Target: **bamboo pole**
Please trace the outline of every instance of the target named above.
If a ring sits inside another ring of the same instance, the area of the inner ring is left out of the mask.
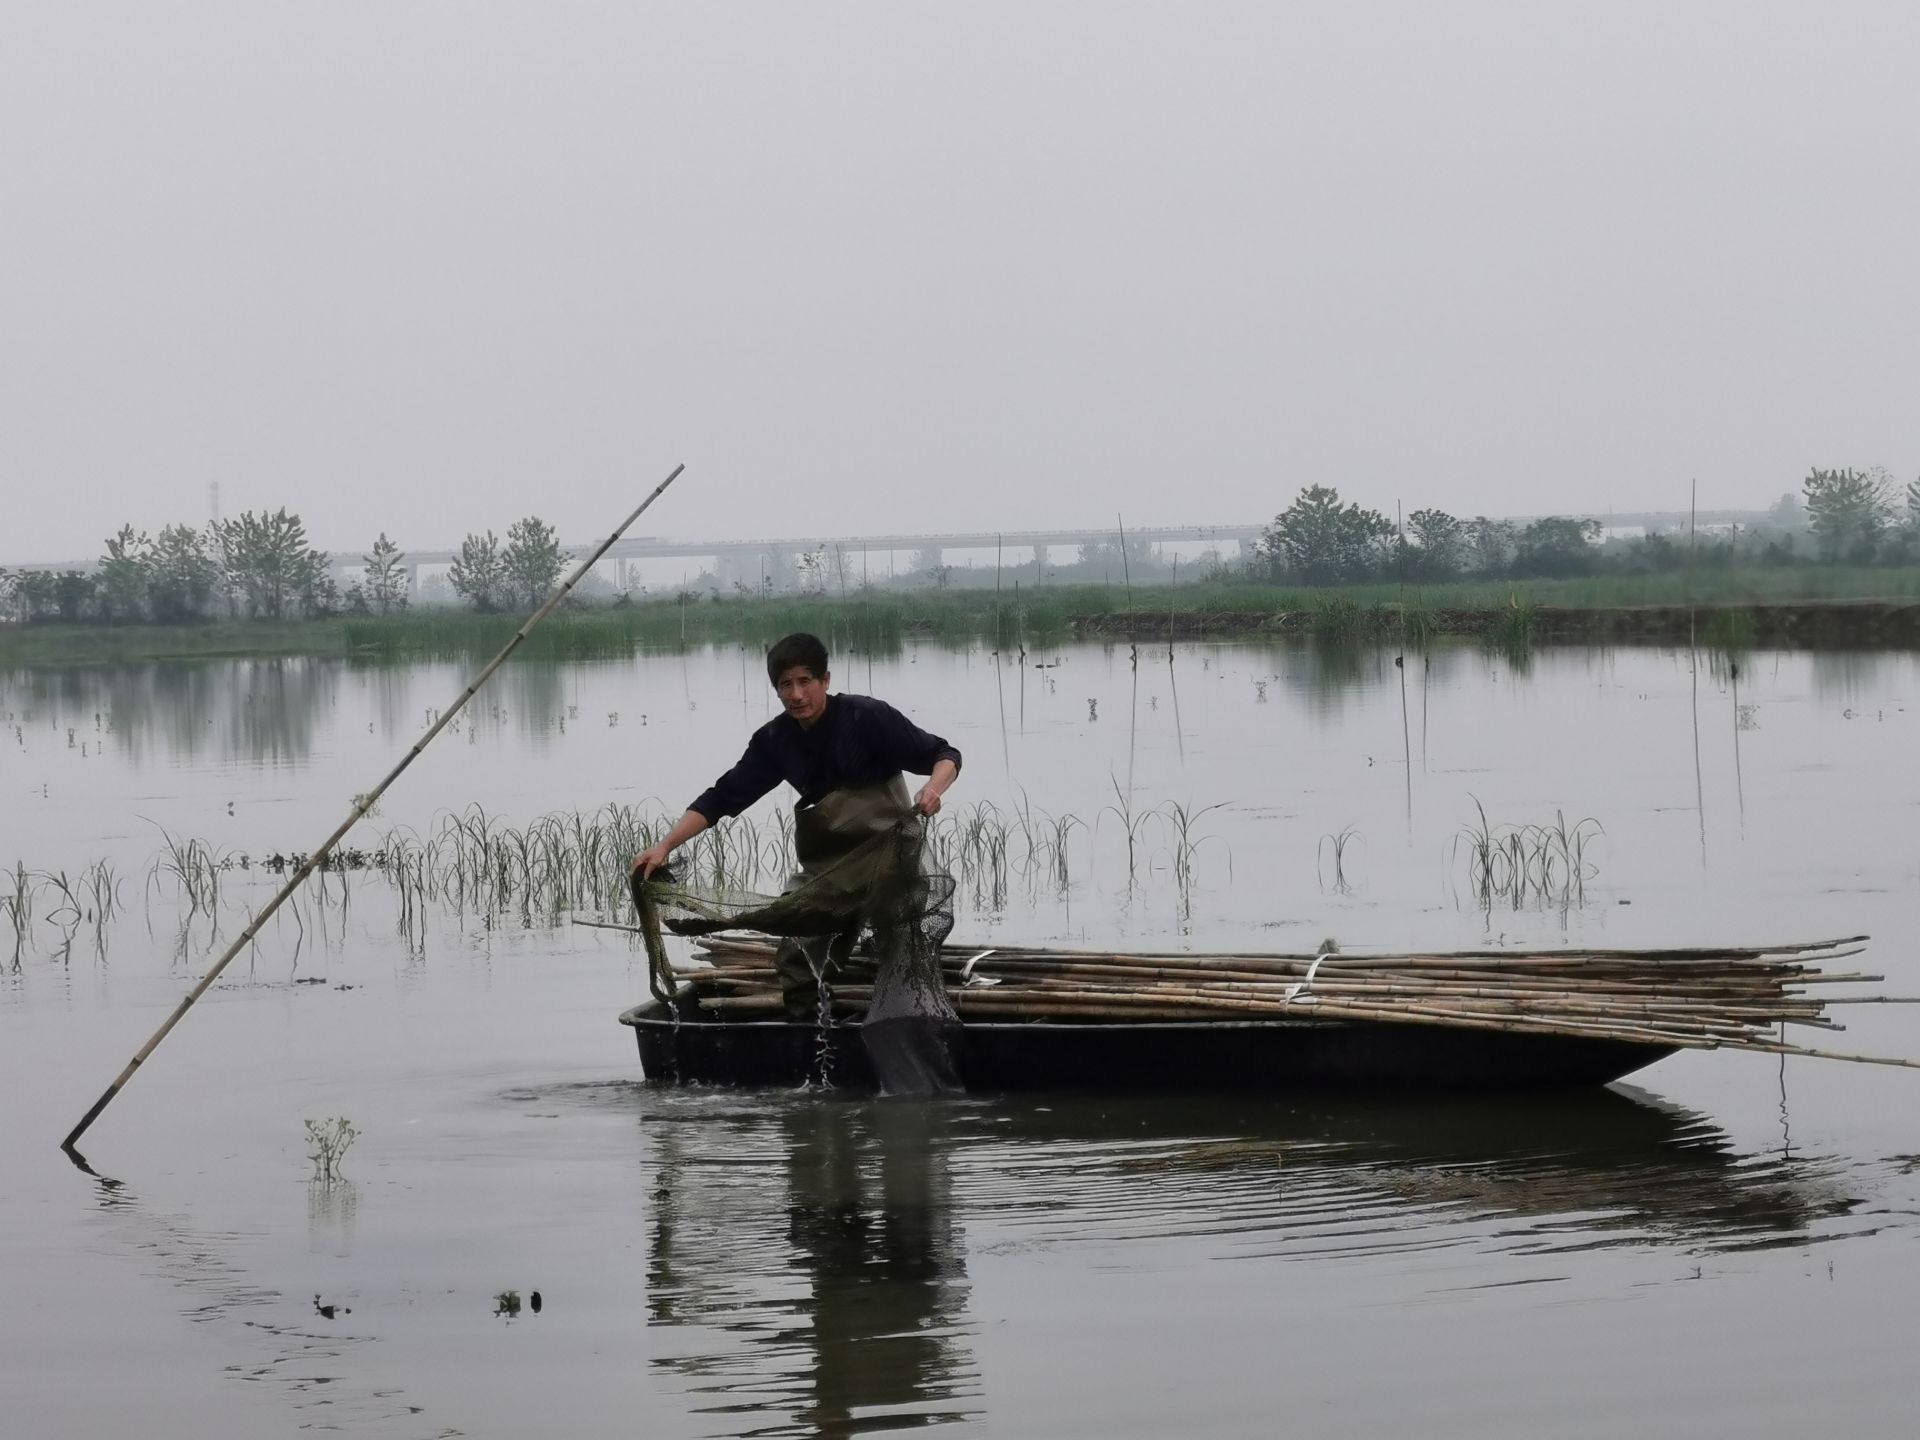
[[[340,840],[373,808],[380,798],[536,627],[552,613],[590,569],[683,472],[684,464],[677,466],[552,593],[388,773],[372,790],[357,798],[346,819],[300,865],[134,1056],[62,1142],[62,1147],[72,1156],[78,1141],[125,1086],[140,1067],[231,962],[255,938],[264,922],[321,866]]]
[[[1542,988],[1504,993],[1496,989],[1390,984],[1356,984],[1295,995],[1293,986],[1157,982],[1131,985],[1074,978],[1037,979],[1029,977],[987,989],[967,987],[954,996],[964,1010],[1033,1018],[1057,1015],[1170,1016],[1203,1019],[1222,1010],[1279,1018],[1340,1018],[1360,1009],[1403,1020],[1444,1024],[1472,1018],[1514,1020],[1584,1033],[1651,1030],[1663,1034],[1688,1034],[1733,1042],[1761,1037],[1777,1022],[1842,1029],[1822,1014],[1822,1001],[1760,992],[1735,1000],[1670,997],[1655,991],[1566,995]],[[779,979],[766,967],[739,967],[726,971],[683,969],[677,976],[707,991],[702,1003],[715,1003],[714,986],[743,996],[773,997]],[[842,999],[857,999],[867,987],[842,985]]]
[[[1319,961],[1322,969],[1413,964],[1463,965],[1475,961],[1488,963],[1480,968],[1504,969],[1532,964],[1622,964],[1642,970],[1654,965],[1664,970],[1690,963],[1719,967],[1729,964],[1789,965],[1811,952],[1856,952],[1871,937],[1858,935],[1835,939],[1765,946],[1694,947],[1639,950],[1467,950],[1451,952],[1339,953],[1257,952],[1135,952],[1008,945],[995,945],[990,952],[995,961],[1035,958],[1044,960],[1103,961],[1122,964],[1284,962],[1303,967]],[[737,953],[773,954],[774,943],[739,933],[723,932],[700,937],[700,947]],[[966,953],[965,947],[948,946],[948,957]]]
[[[1863,973],[1830,974],[1804,971],[1748,972],[1731,975],[1695,972],[1673,977],[1655,972],[1613,976],[1572,976],[1515,970],[1506,972],[1426,968],[1404,971],[1383,967],[1371,970],[1327,969],[1313,978],[1312,991],[1387,984],[1400,988],[1448,991],[1484,989],[1510,995],[1528,987],[1549,988],[1551,994],[1635,995],[1727,1001],[1758,997],[1811,999],[1791,993],[1802,986],[1879,980],[1885,977]],[[1231,983],[1254,988],[1305,985],[1305,971],[1293,969],[1268,970],[1204,965],[1126,965],[1101,962],[1056,962],[1033,959],[1002,960],[998,955],[973,964],[978,976],[1032,983],[1156,982],[1178,980],[1200,983]],[[711,953],[715,970],[770,965],[770,952],[742,949]],[[944,970],[956,976],[965,967],[955,954],[944,961]]]
[[[1647,996],[1566,998],[1542,990],[1511,996],[1491,992],[1405,991],[1389,986],[1352,988],[1339,992],[1316,992],[1296,998],[1268,987],[1198,986],[1164,983],[1143,987],[1063,982],[960,989],[959,997],[1006,1003],[1017,1001],[1035,1012],[1085,999],[1125,1004],[1231,1001],[1237,1008],[1307,1018],[1319,1010],[1357,1003],[1435,1014],[1457,1011],[1546,1016],[1640,1016],[1742,1031],[1770,1026],[1777,1021],[1830,1024],[1820,1017],[1820,1001],[1758,999],[1741,1005],[1676,1001]],[[697,988],[717,986],[732,990],[775,990],[781,983],[771,970],[746,972],[679,971],[676,978],[690,980]],[[841,991],[851,994],[862,988],[843,984]]]
[[[1435,972],[1350,974],[1336,972],[1306,980],[1253,972],[1167,967],[1137,969],[1096,965],[1015,968],[980,965],[969,980],[1043,987],[1158,987],[1185,985],[1229,987],[1242,992],[1302,995],[1389,990],[1393,993],[1677,1002],[1731,1006],[1754,1003],[1819,1005],[1827,1002],[1799,992],[1804,984],[1878,978],[1848,975],[1779,977],[1742,983],[1575,980],[1525,974],[1502,979],[1469,973],[1441,976]],[[729,956],[723,964],[679,969],[680,976],[694,979],[711,974],[756,972],[772,975],[772,967],[762,959]],[[943,968],[954,979],[966,974],[966,967],[951,963]]]
[[[943,972],[955,986],[952,999],[961,1015],[985,1021],[1220,1023],[1224,1021],[1427,1024],[1527,1034],[1559,1035],[1671,1048],[1738,1049],[1920,1068],[1920,1062],[1823,1050],[1776,1039],[1775,1026],[1790,1024],[1833,1030],[1846,1028],[1825,1014],[1828,1004],[1910,1002],[1916,997],[1826,996],[1809,993],[1813,986],[1882,980],[1883,976],[1819,968],[1862,953],[1864,936],[1763,947],[1585,951],[1293,955],[1255,952],[1138,954],[1007,945],[977,953],[952,946],[941,957]],[[770,941],[733,933],[703,938],[704,962],[675,971],[706,1008],[745,1016],[772,1013],[781,1006]],[[868,985],[836,986],[836,1012],[858,1014],[872,991]]]

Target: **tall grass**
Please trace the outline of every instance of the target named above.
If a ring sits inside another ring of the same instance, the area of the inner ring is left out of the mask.
[[[1516,590],[1509,593],[1506,603],[1494,609],[1492,622],[1483,633],[1484,643],[1516,664],[1525,662],[1531,652],[1537,606],[1532,597]]]
[[[345,944],[357,884],[384,883],[394,894],[393,926],[413,961],[424,957],[430,918],[435,912],[479,918],[491,927],[512,917],[528,929],[560,924],[571,914],[625,914],[631,858],[659,840],[677,817],[650,803],[548,814],[517,826],[477,805],[442,816],[423,833],[396,826],[368,846],[345,846],[331,853],[281,911],[297,961],[303,946]],[[1092,854],[1074,846],[1075,832],[1093,833],[1087,819],[1035,810],[1024,795],[1014,811],[986,802],[949,807],[928,824],[932,857],[970,897],[976,909],[1003,910],[1014,887],[1063,897],[1077,880],[1092,877]],[[162,830],[162,844],[145,871],[149,928],[157,901],[176,906],[173,958],[182,967],[253,902],[234,878],[258,870],[277,877],[301,868],[307,856],[275,852],[261,858]],[[18,973],[36,918],[58,928],[63,960],[81,924],[93,924],[96,950],[105,959],[107,924],[121,912],[120,877],[108,861],[74,874],[30,871],[22,862],[0,875],[0,918],[14,933],[12,970]],[[777,892],[795,867],[792,816],[778,810],[765,818],[735,817],[703,833],[675,854],[676,867],[683,878],[723,897]],[[1164,867],[1187,904],[1206,856],[1216,843],[1231,870],[1231,852],[1202,828],[1205,816],[1222,807],[1131,803],[1119,789],[1113,810],[1126,831],[1128,887],[1146,870]]]
[[[1723,609],[1710,614],[1700,632],[1700,643],[1716,661],[1726,659],[1737,661],[1750,653],[1755,643],[1755,621],[1751,612],[1744,609]]]
[[[1365,632],[1365,625],[1360,604],[1348,595],[1331,593],[1316,597],[1311,610],[1313,636],[1318,641],[1329,644],[1350,644],[1359,641]]]
[[[1424,653],[1430,649],[1439,635],[1439,621],[1434,609],[1423,594],[1399,607],[1403,642],[1408,650],[1415,653]]]

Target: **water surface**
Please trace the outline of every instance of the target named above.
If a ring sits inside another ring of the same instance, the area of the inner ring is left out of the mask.
[[[104,927],[66,916],[42,877],[17,948],[0,956],[0,1263],[9,1432],[75,1436],[120,1427],[236,1438],[334,1426],[370,1435],[841,1435],[933,1422],[1013,1435],[1245,1434],[1282,1425],[1311,1434],[1801,1433],[1816,1424],[1895,1434],[1910,1409],[1904,1340],[1917,1318],[1915,1078],[1903,1072],[1738,1055],[1676,1055],[1609,1091],[1570,1097],[975,1098],[936,1106],[645,1087],[617,1012],[644,994],[644,967],[625,935],[441,905],[403,939],[391,886],[371,873],[266,930],[88,1137],[99,1180],[68,1167],[54,1144],[275,882],[259,857],[310,848],[460,688],[460,666],[361,667],[308,659],[15,673],[0,680],[0,864],[45,877],[112,861],[126,909]],[[1226,646],[1131,651],[1123,644],[1014,658],[934,649],[837,661],[838,685],[890,697],[967,754],[954,802],[1083,822],[1068,828],[1069,888],[1021,865],[1017,822],[1005,875],[964,890],[960,937],[1232,949],[1513,943],[1690,944],[1870,933],[1885,991],[1920,993],[1913,947],[1920,917],[1920,666],[1911,655],[1753,654],[1734,672],[1666,650],[1542,650],[1521,663],[1463,648],[1421,657]],[[508,821],[652,797],[677,811],[772,710],[752,656],[712,651],[611,665],[510,666],[391,792],[367,830],[422,834],[474,802]],[[1579,885],[1482,895],[1455,839],[1483,807],[1494,825],[1596,822]],[[163,834],[204,837],[234,860],[215,916],[188,913],[150,868]],[[1862,1005],[1828,1044],[1920,1057],[1912,1009]],[[335,1187],[311,1185],[302,1121],[344,1113],[362,1130]],[[1172,823],[1126,819],[1176,802],[1194,815],[1184,856]],[[544,1302],[497,1314],[502,1291]]]

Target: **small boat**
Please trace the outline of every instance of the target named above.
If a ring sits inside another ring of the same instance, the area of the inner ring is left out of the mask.
[[[959,1078],[968,1092],[1069,1091],[1220,1091],[1544,1089],[1603,1085],[1672,1054],[1679,1047],[1633,1040],[1329,1018],[1171,1021],[1059,1020],[970,1020],[951,1031],[950,1049]],[[703,1008],[685,987],[668,1004],[653,998],[619,1016],[635,1033],[645,1077],[660,1083],[793,1087],[822,1081],[843,1089],[870,1091],[876,1086],[857,1023],[820,1026],[778,1018],[733,1019]]]

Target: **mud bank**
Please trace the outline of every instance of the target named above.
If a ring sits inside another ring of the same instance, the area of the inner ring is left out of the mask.
[[[1687,643],[1690,636],[1700,643],[1768,646],[1871,647],[1920,647],[1920,605],[1904,602],[1858,601],[1807,602],[1687,607],[1668,605],[1585,608],[1550,605],[1428,610],[1393,606],[1267,611],[1124,613],[1083,617],[1074,622],[1075,637],[1088,640],[1295,637],[1392,640],[1407,632],[1446,636],[1524,638],[1542,642]]]

